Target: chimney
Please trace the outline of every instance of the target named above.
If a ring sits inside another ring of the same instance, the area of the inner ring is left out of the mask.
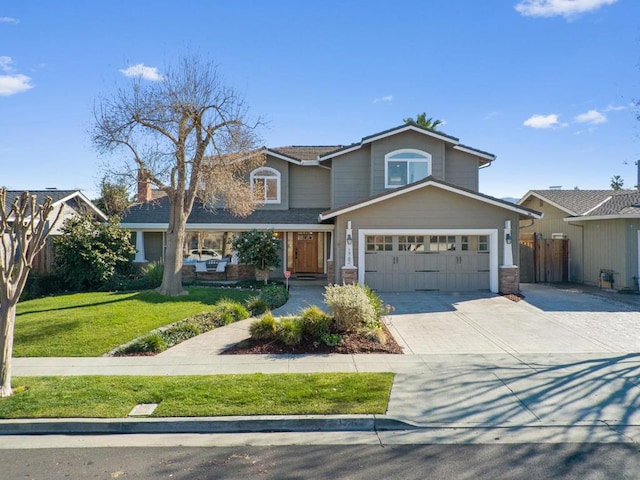
[[[152,200],[152,194],[151,183],[143,169],[138,170],[137,198],[138,202],[147,202]]]

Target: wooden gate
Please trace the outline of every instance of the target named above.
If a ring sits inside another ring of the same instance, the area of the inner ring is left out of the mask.
[[[568,282],[569,244],[569,239],[547,239],[539,238],[534,234],[522,234],[520,238],[520,281],[524,283],[547,283]]]

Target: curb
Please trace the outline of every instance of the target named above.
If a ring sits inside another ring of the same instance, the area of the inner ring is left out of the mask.
[[[414,424],[391,417],[372,415],[354,415],[352,416],[268,416],[246,417],[204,417],[182,418],[131,418],[110,419],[92,418],[48,419],[28,419],[0,420],[0,435],[95,435],[118,434],[187,434],[240,433],[301,432],[327,432],[408,430],[419,428]]]

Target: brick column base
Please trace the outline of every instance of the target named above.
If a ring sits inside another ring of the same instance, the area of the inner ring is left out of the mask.
[[[342,267],[341,272],[342,270],[342,284],[354,284],[358,282],[358,267]]]
[[[327,284],[331,284],[335,283],[335,275],[334,264],[333,260],[328,260],[327,263]]]
[[[513,294],[519,294],[519,266],[499,266],[499,292],[504,295]]]

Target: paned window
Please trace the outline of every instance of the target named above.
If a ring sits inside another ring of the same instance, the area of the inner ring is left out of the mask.
[[[270,167],[261,167],[250,173],[250,180],[252,189],[258,201],[268,204],[280,203],[281,181],[280,172]]]
[[[392,251],[393,245],[393,236],[388,236],[377,235],[373,236],[366,236],[366,252],[373,252]]]
[[[410,149],[405,149],[392,152],[385,156],[385,188],[395,188],[409,184],[425,178],[431,174],[431,155],[422,151]]]

